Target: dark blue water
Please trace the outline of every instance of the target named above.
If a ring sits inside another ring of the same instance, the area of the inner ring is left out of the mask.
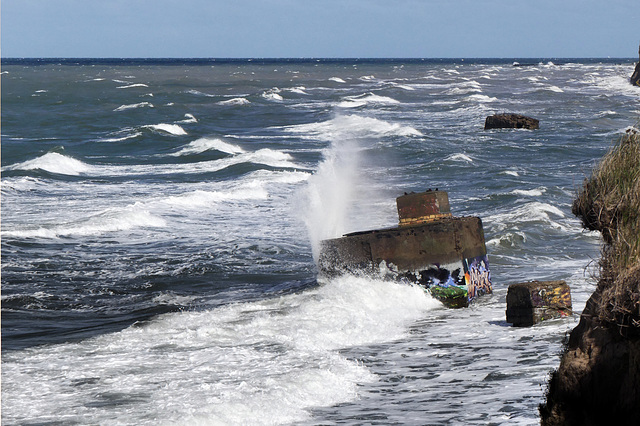
[[[640,91],[628,84],[632,60],[79,60],[41,60],[2,60],[2,418],[8,424],[46,423],[153,424],[159,423],[250,424],[310,423],[435,424],[535,423],[548,372],[557,366],[564,334],[576,324],[577,316],[526,329],[511,329],[504,321],[504,298],[508,284],[531,279],[567,279],[578,314],[594,287],[589,265],[598,255],[598,236],[583,232],[569,211],[573,195],[591,168],[623,131],[638,122]],[[446,310],[419,289],[360,276],[318,282],[314,260],[319,239],[396,224],[395,196],[437,187],[448,191],[454,214],[482,217],[496,293],[467,310]],[[518,112],[540,119],[539,131],[483,131],[484,117],[496,112]]]

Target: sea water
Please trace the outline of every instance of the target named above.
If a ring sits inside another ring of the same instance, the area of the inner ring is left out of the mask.
[[[592,291],[600,241],[597,234],[584,231],[571,213],[572,200],[595,163],[627,128],[638,125],[640,90],[627,84],[633,60],[452,60],[126,61],[112,60],[56,61],[4,61],[2,73],[2,424],[536,424],[550,372],[558,365],[563,343]],[[464,309],[448,310],[418,287],[365,276],[318,279],[315,263],[320,240],[352,232],[396,225],[395,196],[430,189],[448,190],[453,214],[479,216],[483,221],[495,293]],[[526,328],[512,328],[505,320],[505,294],[510,283],[532,280],[566,280],[571,287],[575,315]],[[500,112],[522,113],[540,119],[540,130],[482,130],[485,117]]]

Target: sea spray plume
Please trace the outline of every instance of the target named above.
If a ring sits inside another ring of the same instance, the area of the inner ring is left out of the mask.
[[[302,197],[304,204],[300,211],[308,230],[314,259],[317,263],[319,255],[319,244],[322,239],[339,237],[345,232],[348,215],[359,178],[357,171],[360,164],[359,146],[354,139],[341,138],[333,141],[328,149],[323,152],[324,160],[320,163],[316,172],[309,179]]]

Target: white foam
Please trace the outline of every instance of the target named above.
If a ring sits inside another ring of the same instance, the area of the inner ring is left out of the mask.
[[[25,191],[30,191],[38,188],[43,185],[43,181],[39,179],[27,176],[23,177],[10,178],[4,177],[0,182],[0,186],[2,193],[14,191],[18,192]]]
[[[176,121],[176,123],[183,123],[185,124],[196,123],[199,121],[191,114],[186,112],[184,120]]]
[[[133,130],[134,129],[124,129],[121,131],[117,133],[119,133],[130,132],[123,136],[119,137],[108,138],[100,139],[101,142],[118,142],[126,140],[135,138],[141,136],[142,134],[141,132]]]
[[[187,174],[213,172],[225,169],[234,165],[246,163],[261,164],[278,168],[289,168],[296,169],[301,167],[292,161],[293,157],[287,153],[275,150],[266,148],[253,152],[245,152],[229,157],[217,160],[197,162],[197,163],[166,165],[160,165],[149,168],[145,166],[138,166],[128,169],[119,168],[117,173],[121,175],[131,175],[152,173],[159,174],[168,174],[183,173]]]
[[[560,93],[564,93],[564,90],[556,86],[552,85],[548,86],[545,86],[545,89],[553,92]]]
[[[208,94],[197,90],[191,89],[192,90],[187,90],[186,94],[187,93],[198,96],[212,97],[216,97],[216,95]]]
[[[222,105],[245,105],[250,104],[250,101],[243,97],[235,97],[237,98],[233,98],[226,100],[217,102],[217,104]]]
[[[392,123],[371,117],[365,117],[354,115],[340,116],[324,122],[304,124],[284,127],[284,132],[296,134],[306,137],[332,141],[338,138],[360,138],[382,136],[400,136],[415,137],[422,136],[421,132],[410,126],[404,126],[396,123]]]
[[[159,124],[143,126],[144,127],[152,130],[157,132],[166,133],[177,136],[187,135],[187,133],[180,125],[174,124],[161,123]]]
[[[92,168],[88,164],[73,158],[54,152],[50,152],[40,157],[3,168],[5,170],[42,170],[54,173],[68,175],[78,175],[89,172]]]
[[[528,240],[525,233],[520,231],[514,232],[508,232],[501,234],[501,235],[486,242],[486,245],[490,247],[496,247],[500,246],[505,247],[515,247],[524,243]]]
[[[279,93],[282,91],[278,88],[276,87],[264,92],[263,92],[261,96],[265,99],[267,100],[274,101],[283,101],[284,99]]]
[[[149,87],[148,85],[141,83],[137,83],[133,84],[129,84],[122,86],[117,87],[117,89],[125,89],[139,87]],[[126,82],[122,82],[114,80],[115,81],[120,83],[124,83]]]
[[[530,190],[523,190],[517,189],[510,192],[510,194],[531,197],[536,197],[541,196],[546,192],[546,188],[542,187],[539,188]]]
[[[368,93],[363,95],[357,96],[346,97],[344,101],[343,101],[338,104],[339,107],[348,108],[358,106],[362,106],[368,104],[399,104],[400,102],[393,98],[384,96],[376,95],[372,93]]]
[[[146,102],[142,102],[140,103],[132,104],[122,105],[119,107],[114,109],[114,111],[121,111],[138,108],[147,107],[153,108],[154,107],[152,103]]]
[[[475,95],[471,95],[466,99],[469,101],[473,101],[482,103],[486,103],[498,101],[497,97],[492,97],[484,95],[478,94],[473,94]]]
[[[473,163],[473,159],[470,157],[462,153],[457,153],[449,156],[445,158],[445,160],[462,162]]]
[[[142,208],[138,203],[124,208],[110,208],[103,211],[82,219],[60,224],[44,225],[36,227],[27,227],[20,229],[14,229],[4,232],[2,236],[17,238],[48,238],[71,237],[97,235],[106,233],[129,230],[136,228],[159,227],[163,227],[167,224],[163,219]]]
[[[519,207],[510,209],[505,212],[487,216],[483,219],[493,227],[493,232],[500,232],[506,229],[517,225],[521,223],[536,222],[541,222],[552,228],[564,231],[568,230],[567,226],[558,222],[558,219],[563,219],[567,216],[558,208],[550,204],[536,201],[527,203]]]
[[[219,139],[200,138],[183,147],[180,151],[170,154],[172,156],[180,156],[197,154],[212,150],[223,152],[229,154],[237,154],[246,152],[241,147],[227,143]]]
[[[296,87],[285,89],[290,92],[304,95],[308,95],[308,93],[304,91],[307,89],[303,86],[300,86]]]
[[[162,203],[174,206],[186,207],[191,208],[196,208],[214,205],[223,202],[250,200],[262,200],[267,198],[269,194],[260,182],[254,182],[239,188],[235,188],[231,191],[209,191],[199,190],[163,199]]]
[[[417,90],[413,87],[405,84],[400,84],[393,82],[392,83],[393,87],[399,88],[408,91],[413,91]]]
[[[363,364],[340,353],[345,348],[389,342],[407,336],[409,326],[440,305],[419,288],[390,282],[345,276],[303,293],[250,303],[237,303],[209,311],[172,313],[160,316],[148,323],[76,343],[44,346],[3,354],[3,420],[9,423],[44,422],[53,419],[71,423],[121,424],[281,424],[309,420],[312,408],[350,402],[358,399],[359,385],[378,379]]]
[[[450,89],[445,92],[445,94],[450,95],[460,95],[472,93],[478,93],[482,92],[482,88],[470,87],[455,87],[451,89]]]

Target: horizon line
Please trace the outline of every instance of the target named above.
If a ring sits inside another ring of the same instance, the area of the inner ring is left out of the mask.
[[[35,64],[48,64],[60,62],[65,63],[81,63],[106,64],[134,62],[142,63],[199,62],[264,62],[341,62],[347,61],[360,62],[399,62],[403,61],[414,62],[427,62],[431,61],[446,62],[475,62],[514,61],[514,65],[525,65],[537,64],[544,61],[561,61],[565,62],[574,61],[605,61],[610,62],[623,61],[636,62],[635,57],[557,57],[551,56],[549,57],[0,57],[0,64],[4,65],[28,63]],[[523,60],[523,64],[517,62]]]

